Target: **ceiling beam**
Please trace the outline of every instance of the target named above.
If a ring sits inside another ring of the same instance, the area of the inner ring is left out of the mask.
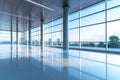
[[[55,11],[55,10],[44,5],[31,0],[25,0],[28,2],[36,5],[42,7],[51,11]]]

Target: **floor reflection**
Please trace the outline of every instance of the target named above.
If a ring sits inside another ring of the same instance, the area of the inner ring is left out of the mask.
[[[120,59],[120,55],[114,54],[103,53],[95,52],[81,51],[75,50],[63,51],[62,49],[56,48],[50,48],[46,47],[42,49],[38,46],[33,46],[19,45],[17,48],[19,49],[16,49],[16,45],[0,45],[0,80],[120,80],[120,75],[119,77],[120,71],[120,62],[119,64]]]

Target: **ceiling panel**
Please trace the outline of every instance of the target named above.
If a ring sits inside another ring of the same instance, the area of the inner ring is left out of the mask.
[[[38,3],[42,4],[55,10],[56,11],[51,11],[40,7],[28,2],[24,0],[0,0],[0,31],[1,29],[4,30],[10,30],[10,19],[12,16],[13,22],[13,28],[15,32],[16,28],[16,16],[20,16],[18,17],[19,19],[19,31],[23,31],[27,29],[27,23],[28,15],[30,15],[30,19],[32,24],[32,27],[36,27],[36,26],[40,25],[40,17],[42,9],[44,10],[44,17],[45,23],[47,23],[58,18],[62,17],[63,11],[63,0],[32,0]],[[85,8],[98,2],[102,1],[104,0],[69,0],[70,4],[69,13],[73,13],[72,12],[80,10],[80,5],[81,3],[81,8]]]
[[[0,10],[2,10],[5,4],[5,0],[0,0]]]

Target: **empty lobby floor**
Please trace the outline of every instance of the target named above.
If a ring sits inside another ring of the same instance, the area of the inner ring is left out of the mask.
[[[120,75],[119,77],[120,71],[120,55],[118,54],[114,54],[95,52],[84,51],[76,50],[70,50],[67,52],[59,48],[56,48],[44,47],[43,51],[39,46],[31,46],[29,49],[29,46],[23,45],[19,45],[18,47],[15,45],[6,45],[2,45],[1,43],[0,48],[0,80],[120,80]]]

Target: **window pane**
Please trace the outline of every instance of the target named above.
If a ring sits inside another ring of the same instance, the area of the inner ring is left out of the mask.
[[[75,29],[69,30],[69,42],[70,46],[79,47],[79,28]]]
[[[108,15],[107,13],[107,19],[108,21],[118,19],[120,19],[120,7],[116,7],[118,8],[111,9],[107,11]]]
[[[107,0],[107,7],[110,8],[115,6],[120,5],[120,1],[118,0]]]
[[[76,12],[69,15],[69,20],[73,20],[74,19],[79,18],[79,12]]]
[[[103,46],[103,47],[106,47],[104,46],[105,44],[104,43],[105,42],[105,24],[100,24],[100,25],[94,25],[95,26],[83,27],[83,28],[80,28],[80,41],[81,41],[81,46],[84,47],[86,46],[86,47],[97,47],[98,46],[99,47],[99,46],[102,47]],[[101,45],[98,44],[101,44]],[[102,42],[102,43],[101,43]],[[102,45],[102,46],[101,45]]]
[[[99,3],[90,7],[89,7],[85,9],[81,10],[81,17],[86,15],[100,11],[104,10],[105,9],[105,5],[104,2],[100,2],[102,3]]]
[[[104,22],[105,22],[105,12],[101,12],[101,13],[96,14],[83,18],[81,18],[81,26],[83,26],[97,23]]]
[[[50,27],[51,25],[52,27],[52,23],[51,22],[47,24],[46,23],[46,28]]]
[[[59,45],[60,47],[61,43],[61,32],[54,32],[56,33],[52,33],[52,35],[53,45]]]
[[[52,27],[52,32],[59,31],[61,30],[61,25],[57,25],[57,26]]]
[[[48,28],[47,30],[46,28],[44,33],[48,33],[52,32],[52,28]]]
[[[79,19],[72,21],[69,22],[69,28],[72,28],[79,27]]]
[[[53,25],[51,26],[56,25],[62,23],[62,19],[58,19],[54,21],[53,20]],[[52,22],[51,21],[51,23],[52,23]]]
[[[116,22],[112,22],[108,23],[108,34],[107,32],[108,36],[108,40],[107,38],[108,42],[108,47],[111,48],[120,48],[120,40],[119,42],[120,38],[120,27],[119,29],[120,25],[120,21],[114,21]]]
[[[0,43],[5,44],[10,44],[10,39],[11,35],[10,37],[10,31],[0,31]]]
[[[52,45],[52,39],[51,34],[46,34],[44,38],[44,43],[47,45]]]

